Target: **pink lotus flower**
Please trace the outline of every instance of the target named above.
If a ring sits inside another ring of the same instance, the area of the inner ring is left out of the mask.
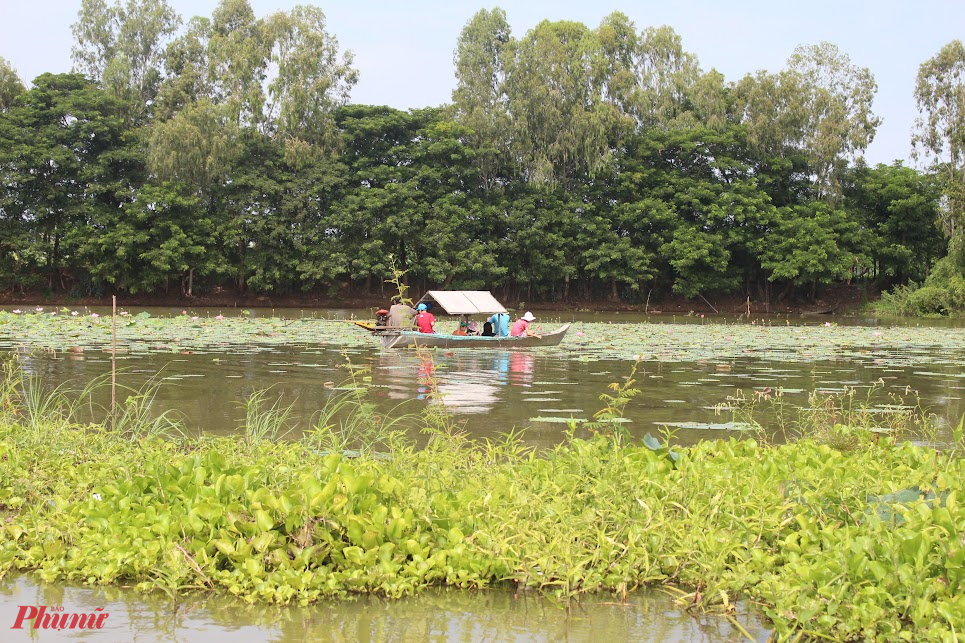
[[[873,332],[873,336],[878,337],[879,337],[883,334],[882,333],[878,331],[874,331],[876,332]]]
[[[222,314],[218,314],[220,315],[215,316],[215,319],[220,320],[224,319],[224,317]]]
[[[122,316],[127,316],[129,313],[126,311],[121,311],[119,314]]]
[[[19,309],[12,310],[13,314],[22,314],[23,311]]]
[[[78,316],[78,311],[71,311],[71,316]]]
[[[181,313],[181,315],[187,315],[187,311],[186,310],[182,310]]]
[[[824,323],[825,327],[831,327],[832,325],[832,323],[830,322],[826,322]]]
[[[91,318],[95,318],[95,319],[100,317],[101,316],[97,313],[95,312],[90,314]]]
[[[38,307],[35,308],[35,312],[43,312],[43,307],[38,306]]]
[[[192,315],[191,320],[194,321],[198,320],[198,316],[193,316]]]

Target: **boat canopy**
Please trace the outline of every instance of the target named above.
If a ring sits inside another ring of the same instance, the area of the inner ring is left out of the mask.
[[[452,291],[430,290],[417,303],[431,302],[436,304],[448,314],[453,315],[467,315],[501,313],[508,312],[498,300],[488,291]]]

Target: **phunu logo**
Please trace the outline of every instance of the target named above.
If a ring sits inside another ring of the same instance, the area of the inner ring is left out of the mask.
[[[71,629],[101,629],[109,615],[103,608],[96,608],[92,614],[75,614],[63,613],[63,606],[39,606],[18,606],[19,610],[14,625],[9,629],[24,629],[24,621],[32,621],[32,629],[54,629],[58,630]]]

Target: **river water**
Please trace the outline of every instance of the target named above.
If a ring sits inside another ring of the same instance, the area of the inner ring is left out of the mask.
[[[754,397],[755,392],[781,391],[789,404],[806,407],[812,390],[828,395],[855,388],[858,402],[877,409],[921,405],[946,429],[965,415],[965,329],[961,320],[930,322],[845,318],[830,321],[805,317],[761,320],[761,345],[770,345],[770,350],[756,347],[754,335],[741,350],[729,350],[730,333],[748,326],[729,318],[661,317],[639,315],[544,313],[546,329],[562,322],[575,322],[561,347],[525,350],[437,350],[421,356],[410,350],[381,350],[374,339],[363,337],[348,344],[232,346],[176,351],[133,350],[118,357],[119,384],[126,389],[141,390],[151,380],[160,383],[152,407],[179,416],[188,432],[229,435],[238,432],[245,419],[244,401],[257,391],[290,410],[287,435],[295,438],[314,425],[324,404],[344,391],[352,368],[382,412],[395,416],[419,412],[428,404],[443,405],[472,436],[494,438],[513,429],[523,429],[524,442],[546,448],[563,440],[568,418],[587,422],[605,404],[599,399],[612,383],[622,382],[634,365],[625,346],[637,331],[649,333],[635,379],[639,392],[625,408],[625,427],[635,437],[672,430],[674,443],[684,444],[733,434],[743,426],[719,407],[735,396]],[[0,334],[0,347],[18,345],[25,369],[50,386],[63,384],[78,387],[110,372],[110,355],[104,352],[36,351]],[[797,330],[805,339],[827,331],[832,351],[813,343],[797,350]],[[875,344],[851,346],[855,339],[846,334],[857,328],[873,330]],[[304,310],[251,311],[253,315],[305,316]],[[592,325],[598,338],[600,327],[613,331],[603,339],[587,340],[581,329]],[[109,387],[101,387],[95,398],[100,408],[109,405]],[[369,311],[327,311],[342,316],[367,316]],[[177,315],[179,311],[154,309],[153,315]]]
[[[0,625],[6,641],[46,641],[83,640],[98,643],[107,641],[230,643],[262,641],[335,641],[377,643],[397,641],[456,642],[499,641],[515,642],[602,641],[680,641],[713,643],[748,640],[730,620],[698,614],[691,615],[674,604],[672,598],[660,591],[634,592],[625,602],[613,596],[593,596],[564,604],[533,594],[516,595],[509,590],[461,591],[434,590],[396,601],[364,596],[353,600],[325,601],[306,607],[251,605],[226,596],[184,595],[176,602],[164,596],[139,594],[124,588],[93,588],[38,584],[23,576],[0,581]],[[21,606],[64,607],[63,612],[90,614],[100,607],[108,615],[101,630],[79,632],[31,630],[29,620],[23,630],[12,630]],[[770,632],[759,618],[739,603],[732,619],[756,641],[766,641]]]

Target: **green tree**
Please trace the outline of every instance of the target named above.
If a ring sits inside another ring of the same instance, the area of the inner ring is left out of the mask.
[[[26,90],[23,83],[20,79],[14,68],[2,57],[0,57],[0,111],[3,111],[12,105],[15,98]]]
[[[476,151],[476,164],[481,182],[486,189],[494,189],[505,168],[510,145],[510,120],[505,92],[507,54],[511,38],[511,32],[503,9],[495,8],[491,10],[481,10],[465,25],[458,39],[454,59],[457,86],[451,95],[457,121],[467,127],[470,144]]]
[[[855,266],[857,270],[872,269],[877,277],[887,286],[898,284],[904,285],[911,281],[922,283],[945,249],[945,242],[937,224],[939,217],[940,188],[933,176],[923,174],[896,162],[889,166],[880,164],[873,168],[860,165],[851,170],[846,191],[846,206],[868,235],[868,264]]]
[[[870,71],[852,64],[849,57],[832,44],[823,42],[817,45],[798,47],[789,59],[787,69],[777,74],[762,72],[743,78],[737,86],[743,121],[747,125],[749,141],[761,158],[775,157],[789,159],[799,155],[807,160],[809,173],[813,175],[815,188],[819,196],[833,200],[841,195],[841,176],[849,161],[862,153],[872,141],[880,120],[870,109],[877,86]]]
[[[163,0],[128,0],[124,4],[117,0],[111,6],[104,0],[83,0],[77,22],[71,26],[76,41],[71,54],[78,70],[119,96],[132,96],[143,110],[155,98],[163,78],[165,45],[174,36],[181,24],[181,17]]]
[[[125,136],[129,128],[124,116],[129,107],[102,91],[80,74],[43,74],[34,80],[34,87],[18,97],[13,106],[0,114],[0,173],[6,184],[0,207],[4,217],[27,230],[26,243],[19,251],[32,264],[46,271],[48,288],[66,287],[66,270],[78,266],[74,250],[68,243],[71,231],[82,230],[89,224],[92,209],[102,203],[96,196],[102,193],[102,185],[116,185],[120,194],[131,192],[124,177],[118,177],[116,156],[127,154]]]
[[[158,122],[153,125],[148,136],[148,161],[152,172],[160,181],[179,182],[196,194],[207,193],[227,175],[240,149],[240,132],[234,119],[223,107],[212,104],[209,100],[203,99],[188,105],[169,120]]]
[[[850,276],[856,254],[861,249],[854,246],[860,238],[857,222],[843,210],[821,201],[815,201],[805,205],[779,208],[766,242],[763,246],[761,264],[770,281],[786,283],[785,294],[789,294],[797,287],[804,286],[809,288],[808,295],[813,299],[820,284],[827,284]]]
[[[219,265],[210,259],[216,247],[212,240],[214,232],[213,223],[200,207],[196,196],[185,196],[178,186],[167,184],[156,186],[147,184],[140,187],[135,198],[112,208],[100,208],[91,214],[90,229],[78,231],[72,243],[94,282],[108,284],[114,289],[130,293],[163,291],[170,292],[171,282],[179,284],[181,294],[190,295],[195,275],[213,274]]]
[[[962,231],[965,218],[965,76],[965,46],[957,39],[946,45],[933,57],[921,64],[916,81],[915,96],[920,114],[912,141],[916,154],[932,160],[936,171],[941,178],[946,199],[940,220],[943,228],[951,240],[950,251],[965,273],[965,236]]]
[[[265,39],[271,43],[270,66],[278,71],[268,82],[269,101],[267,107],[268,117],[275,122],[274,128],[280,136],[302,139],[317,144],[332,146],[335,138],[334,111],[348,101],[349,95],[358,78],[358,72],[351,66],[353,59],[351,52],[343,53],[340,59],[337,39],[326,31],[325,16],[319,8],[308,6],[297,6],[289,12],[278,12],[269,17],[264,24]]]
[[[554,184],[571,185],[601,171],[610,161],[611,112],[601,108],[601,91],[595,80],[594,60],[597,43],[595,35],[581,23],[542,21],[521,40],[512,43],[506,85],[509,112],[513,123],[512,129],[514,154],[520,161],[526,180],[535,184]]]

